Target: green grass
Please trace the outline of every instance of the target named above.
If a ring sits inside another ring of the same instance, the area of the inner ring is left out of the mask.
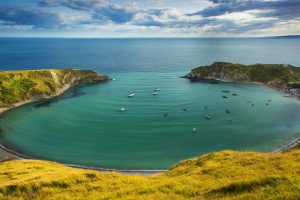
[[[12,105],[26,100],[31,99],[40,95],[50,96],[55,94],[66,85],[71,84],[82,82],[86,83],[93,82],[108,80],[108,77],[100,75],[93,71],[89,70],[83,70],[63,69],[61,70],[39,70],[17,71],[0,71],[0,107],[8,107]]]
[[[262,64],[246,65],[229,63],[221,62],[216,62],[209,66],[205,66],[196,68],[191,71],[190,75],[197,75],[198,78],[204,78],[202,79],[210,78],[214,79],[215,78],[219,78],[222,70],[224,74],[224,78],[230,81],[243,82],[257,82],[265,84],[276,87],[287,88],[300,88],[300,68],[289,65],[275,64]]]
[[[118,173],[113,173],[99,172],[87,170],[75,169],[51,162],[34,160],[19,160],[0,163],[0,199],[119,199],[218,199],[276,199],[280,200],[285,199],[300,199],[300,149],[295,149],[284,153],[265,153],[225,151],[213,153],[184,161],[172,167],[168,172],[146,177],[135,175],[125,175]]]

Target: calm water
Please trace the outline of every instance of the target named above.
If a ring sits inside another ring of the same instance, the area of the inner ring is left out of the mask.
[[[287,63],[300,66],[300,39],[135,39],[79,40],[65,39],[0,39],[0,69],[64,68],[69,67],[95,69],[117,79],[107,83],[89,86],[81,86],[50,102],[33,104],[14,110],[0,119],[1,135],[1,143],[27,155],[61,162],[108,168],[127,169],[166,169],[178,161],[208,152],[225,149],[270,151],[288,142],[300,134],[300,102],[292,98],[287,98],[270,89],[254,85],[193,83],[177,77],[183,75],[195,66],[209,64],[214,61],[227,61],[243,63]],[[152,90],[155,86],[161,89],[159,96],[152,96]],[[126,96],[129,92],[137,93],[133,99]],[[121,113],[117,110],[121,107],[127,107],[126,112]],[[213,118],[209,121],[203,117],[208,113]],[[228,94],[222,93],[222,90],[231,90]],[[193,127],[197,128],[197,133],[192,132]],[[230,109],[230,114],[225,113],[226,109]],[[164,117],[163,113],[169,113],[168,117]],[[228,99],[221,98],[227,94]],[[235,92],[239,96],[231,96]],[[266,100],[271,100],[268,106]],[[187,108],[186,112],[181,110]]]

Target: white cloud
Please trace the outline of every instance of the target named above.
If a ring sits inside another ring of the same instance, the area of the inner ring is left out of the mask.
[[[203,18],[200,16],[188,16],[182,13],[177,9],[173,8],[168,8],[170,9],[164,9],[159,11],[141,12],[136,13],[133,18],[131,22],[131,23],[136,24],[159,24],[167,26],[174,25],[174,26],[178,25],[185,26],[184,24],[188,25],[190,23],[199,21]]]
[[[280,21],[275,23],[274,26],[267,28],[256,30],[250,30],[243,34],[241,35],[244,36],[265,36],[284,35],[298,35],[300,32],[300,17],[292,20]]]
[[[63,12],[59,12],[58,15],[60,20],[62,24],[67,25],[72,25],[84,22],[88,22],[92,20],[91,16],[85,13],[80,12],[70,13]]]
[[[229,21],[234,23],[237,25],[245,25],[253,23],[264,22],[273,21],[278,19],[275,17],[261,17],[262,14],[265,14],[270,12],[270,10],[247,10],[249,11],[238,12],[226,13],[222,15],[217,16],[207,17],[209,19],[213,19],[223,21]]]

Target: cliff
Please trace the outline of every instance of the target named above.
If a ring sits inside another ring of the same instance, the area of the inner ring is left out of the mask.
[[[62,93],[71,87],[76,85],[80,83],[96,83],[105,81],[109,80],[109,78],[94,71],[88,70],[64,69],[51,69],[47,70],[39,70],[17,71],[0,71],[0,113],[6,110],[26,103],[56,96]]]
[[[277,64],[261,64],[247,65],[237,64],[222,62],[216,62],[209,66],[204,66],[193,69],[190,73],[184,76],[184,78],[188,78],[194,80],[204,80],[208,81],[215,80],[213,81],[236,82],[251,82],[260,83],[277,89],[281,91],[285,91],[298,94],[300,93],[300,68],[291,65]]]

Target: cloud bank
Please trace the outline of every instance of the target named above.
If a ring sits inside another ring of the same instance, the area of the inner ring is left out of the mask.
[[[36,1],[24,0],[23,5],[19,3],[12,3],[7,0],[0,4],[0,35],[11,34],[24,35],[28,34],[61,36],[80,37],[188,37],[257,36],[264,36],[288,34],[300,34],[300,0],[192,0],[188,1],[184,0],[173,1],[169,0],[154,0],[145,2],[141,0],[132,1],[110,0],[40,0]]]

